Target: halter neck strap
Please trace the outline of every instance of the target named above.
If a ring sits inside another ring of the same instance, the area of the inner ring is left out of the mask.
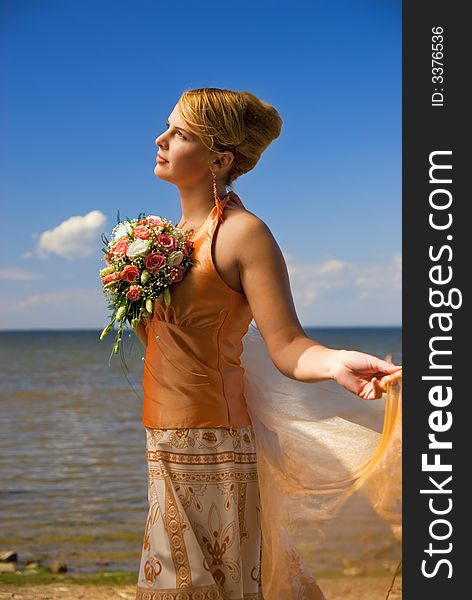
[[[231,190],[217,203],[215,203],[205,221],[194,233],[191,237],[193,242],[194,250],[197,250],[201,245],[207,234],[213,235],[212,234],[218,224],[224,221],[224,214],[223,216],[224,209],[227,203],[232,200],[238,205],[243,206],[241,201],[235,192]]]

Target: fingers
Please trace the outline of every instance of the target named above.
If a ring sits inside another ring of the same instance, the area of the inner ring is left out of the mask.
[[[380,387],[384,392],[387,391],[387,388],[389,384],[393,384],[397,383],[402,380],[402,368],[399,369],[393,373],[385,376],[381,379],[379,383]]]
[[[390,374],[402,368],[400,367],[402,366],[396,365],[394,363],[379,359],[376,364],[375,367],[377,368],[378,372]]]
[[[383,392],[381,388],[379,380],[377,377],[373,377],[370,381],[369,380],[358,395],[364,400],[374,400],[382,398]]]
[[[389,384],[394,384],[402,380],[402,368],[397,368],[397,371],[391,374],[383,376],[381,379],[375,376],[370,379],[364,387],[359,395],[363,400],[375,400],[380,399],[387,390]]]
[[[382,388],[381,389],[379,378],[375,377],[371,380],[373,387],[373,398],[371,399],[377,399],[381,398],[383,393]]]

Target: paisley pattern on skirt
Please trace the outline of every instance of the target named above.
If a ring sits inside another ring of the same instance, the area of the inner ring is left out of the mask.
[[[136,596],[136,600],[257,600],[261,598],[260,587],[261,546],[260,503],[254,431],[251,424],[241,428],[157,429],[145,428],[148,477],[149,510],[146,523]]]

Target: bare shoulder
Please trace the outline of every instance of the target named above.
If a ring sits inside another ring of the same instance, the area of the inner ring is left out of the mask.
[[[225,210],[225,217],[214,244],[213,251],[213,258],[216,270],[229,287],[238,292],[244,293],[242,274],[257,260],[262,266],[268,260],[272,260],[279,254],[277,245],[268,227],[264,221],[243,206],[228,204]]]
[[[229,206],[226,222],[226,237],[236,244],[242,254],[251,250],[255,247],[269,243],[276,243],[268,225],[259,217],[247,209],[236,206]]]

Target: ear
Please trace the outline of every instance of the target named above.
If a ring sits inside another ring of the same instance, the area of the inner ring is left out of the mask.
[[[211,164],[212,168],[215,173],[221,172],[228,171],[232,164],[234,160],[234,156],[232,152],[228,151],[219,152],[214,159]]]

